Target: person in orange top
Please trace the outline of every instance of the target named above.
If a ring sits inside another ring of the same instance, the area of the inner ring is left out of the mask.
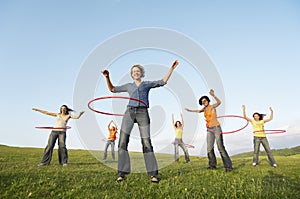
[[[216,141],[218,149],[220,153],[224,166],[226,172],[232,171],[232,163],[230,158],[226,150],[224,145],[223,140],[222,130],[219,122],[217,119],[217,114],[216,109],[221,103],[220,99],[219,98],[215,96],[214,91],[212,88],[209,93],[215,100],[217,102],[211,105],[210,103],[210,99],[206,96],[202,96],[199,100],[199,104],[204,106],[202,109],[198,110],[191,110],[187,108],[186,109],[187,111],[192,112],[200,113],[204,112],[205,120],[206,118],[207,134],[207,147],[208,161],[209,159],[208,165],[208,169],[216,169],[217,161],[216,162],[216,157],[214,151],[214,145],[215,141]]]
[[[111,120],[108,125],[108,127],[109,137],[108,137],[104,152],[104,156],[103,160],[106,160],[107,158],[107,150],[109,146],[110,144],[111,146],[112,159],[115,160],[115,154],[114,149],[115,145],[115,141],[117,137],[116,136],[118,128],[117,128],[115,123]]]

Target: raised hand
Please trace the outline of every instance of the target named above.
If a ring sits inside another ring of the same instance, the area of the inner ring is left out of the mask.
[[[178,60],[175,60],[172,64],[171,68],[174,69],[178,66],[179,63]]]
[[[212,96],[216,95],[214,93],[214,90],[212,88],[209,92],[210,95]]]
[[[105,77],[109,77],[109,71],[107,70],[102,70],[101,72]]]

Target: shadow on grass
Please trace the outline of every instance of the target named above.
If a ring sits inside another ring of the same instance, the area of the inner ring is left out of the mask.
[[[280,196],[280,195],[283,191],[284,189],[286,194],[286,190],[290,190],[287,192],[291,194],[290,196],[285,195],[283,196],[288,198],[294,196],[300,197],[300,180],[299,176],[293,176],[296,178],[293,178],[283,175],[276,173],[273,171],[268,171],[268,175],[264,176],[262,184],[263,188],[263,189],[267,189],[271,187],[272,191],[276,193],[279,198]]]

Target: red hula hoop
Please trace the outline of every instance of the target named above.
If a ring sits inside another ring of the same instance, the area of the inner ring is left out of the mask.
[[[186,147],[191,148],[195,148],[195,146],[189,144],[177,142],[173,142],[171,143],[175,145],[176,144],[184,144]]]
[[[93,111],[97,113],[108,115],[117,116],[124,116],[124,114],[118,114],[105,112],[97,110],[91,107],[91,105],[93,102],[105,99],[115,98],[122,99],[127,99],[136,101],[141,103],[147,107],[148,109],[148,105],[143,101],[135,98],[133,98],[122,96],[103,96],[105,97],[101,97],[93,99],[92,100],[88,102],[88,108]]]
[[[209,129],[208,127],[207,130],[207,131],[218,134],[229,134],[237,132],[242,130],[248,126],[249,122],[247,119],[241,116],[233,115],[226,115],[222,116],[218,116],[217,118],[221,118],[232,117],[239,118],[243,119],[247,121],[246,125],[241,128],[238,129],[233,131],[225,132],[220,132],[222,133],[216,132],[214,131]]]
[[[264,132],[266,134],[275,134],[284,133],[287,131],[285,130],[262,130],[258,131],[254,131],[254,133],[257,132]]]
[[[41,129],[48,129],[57,130],[61,130],[66,129],[64,130],[68,129],[71,129],[71,126],[66,126],[65,128],[57,127],[43,126],[38,126],[34,128]]]

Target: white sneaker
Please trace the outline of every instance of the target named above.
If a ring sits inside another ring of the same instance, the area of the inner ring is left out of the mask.
[[[273,167],[276,168],[277,166],[277,164],[273,164]]]
[[[63,167],[67,166],[67,163],[65,163],[61,166],[65,166]]]
[[[255,163],[252,164],[254,167],[258,165]]]

